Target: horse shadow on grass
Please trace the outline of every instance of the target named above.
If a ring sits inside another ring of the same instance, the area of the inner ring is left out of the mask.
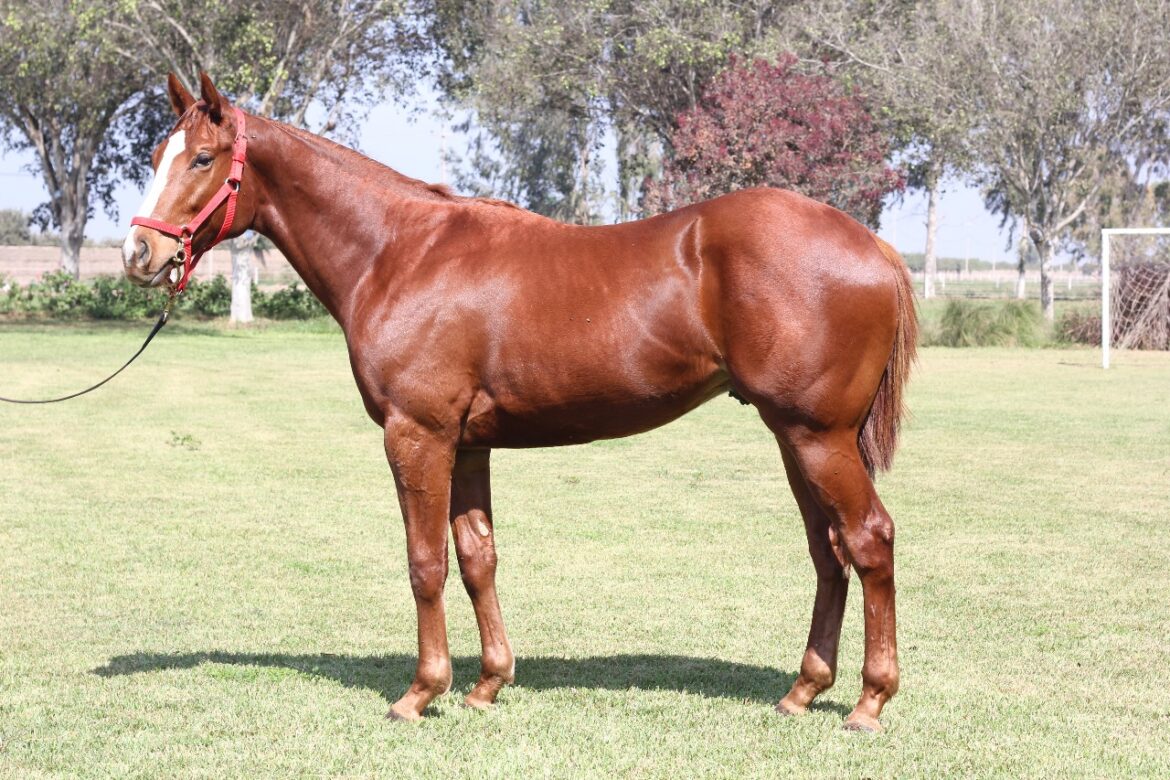
[[[566,688],[675,691],[708,697],[774,703],[789,689],[796,674],[771,668],[708,658],[651,654],[621,654],[581,658],[523,657],[516,660],[516,687],[536,691]],[[191,653],[137,653],[113,657],[106,665],[91,670],[94,675],[111,677],[163,670],[192,669],[206,663],[253,667],[283,668],[336,681],[346,687],[373,690],[392,704],[408,685],[414,671],[415,657],[401,654],[366,656],[323,654],[270,654],[211,651]],[[479,675],[479,657],[465,656],[452,659],[456,685],[473,682]],[[812,707],[847,714],[845,707],[833,702],[815,703]]]

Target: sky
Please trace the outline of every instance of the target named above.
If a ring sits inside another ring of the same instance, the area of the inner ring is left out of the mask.
[[[453,146],[461,142],[458,134],[443,131],[453,120],[443,118],[434,95],[423,94],[412,110],[399,104],[387,103],[373,108],[363,126],[359,143],[364,153],[406,175],[432,182],[442,182],[441,146],[445,142]],[[952,183],[943,193],[940,203],[939,253],[943,257],[966,258],[1004,261],[1011,254],[1005,250],[1008,235],[999,229],[999,220],[985,210],[978,192],[959,183]],[[891,197],[882,216],[879,234],[903,253],[921,253],[925,242],[925,196],[921,193],[911,193],[899,200]],[[47,199],[45,188],[40,177],[26,171],[34,156],[30,153],[0,152],[0,209],[15,208],[28,212]],[[128,220],[136,211],[144,195],[136,186],[128,185],[117,189],[116,198],[119,209],[119,220],[115,222],[99,210],[87,225],[87,237],[94,240],[123,238],[128,227]]]

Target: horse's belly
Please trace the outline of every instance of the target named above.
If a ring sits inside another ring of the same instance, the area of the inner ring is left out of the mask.
[[[579,444],[599,439],[618,438],[650,430],[674,420],[728,389],[727,375],[717,368],[690,376],[666,389],[632,388],[619,386],[587,388],[593,392],[509,392],[490,395],[485,391],[478,394],[470,409],[462,440],[464,446],[519,448]]]

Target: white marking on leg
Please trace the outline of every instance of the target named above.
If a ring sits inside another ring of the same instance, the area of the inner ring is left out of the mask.
[[[153,213],[159,199],[168,182],[169,174],[172,162],[185,148],[185,131],[180,130],[170,137],[165,148],[159,165],[143,202],[134,216],[153,217]],[[133,259],[136,250],[135,234],[138,226],[133,226],[129,232],[124,242],[123,249],[123,256],[126,263]]]

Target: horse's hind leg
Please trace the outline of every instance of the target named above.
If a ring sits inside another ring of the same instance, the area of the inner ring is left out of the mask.
[[[514,680],[514,656],[507,638],[495,587],[497,561],[491,512],[489,459],[490,451],[458,451],[452,477],[450,520],[454,533],[457,555],[463,582],[472,602],[481,637],[482,655],[481,675],[477,683],[464,702],[471,707],[484,708],[492,704],[503,686]]]
[[[781,432],[783,440],[790,449],[813,496],[838,530],[844,555],[859,575],[864,596],[865,655],[862,670],[863,693],[845,723],[846,728],[880,731],[878,717],[885,703],[896,693],[899,682],[896,642],[893,554],[894,525],[877,495],[857,449],[857,432],[853,429],[822,431],[790,426]]]
[[[794,457],[781,445],[781,451],[789,483],[803,518],[811,557],[817,576],[817,587],[808,639],[799,674],[788,692],[775,708],[783,714],[799,714],[804,712],[815,697],[833,685],[836,675],[838,646],[848,586],[848,573],[840,556],[839,540],[828,516],[816,501]]]

